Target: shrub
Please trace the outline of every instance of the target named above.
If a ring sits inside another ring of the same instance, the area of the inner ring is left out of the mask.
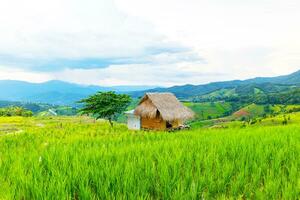
[[[33,115],[32,111],[25,109],[21,107],[7,107],[3,108],[0,108],[0,116],[7,116],[5,117],[18,116],[29,117],[33,116]]]

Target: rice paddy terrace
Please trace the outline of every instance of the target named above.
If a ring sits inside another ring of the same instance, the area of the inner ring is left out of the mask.
[[[186,131],[168,133],[160,132],[128,131],[125,125],[117,124],[113,129],[104,121],[96,122],[90,118],[78,117],[52,117],[24,118],[18,117],[0,118],[0,199],[298,199],[300,195],[300,124],[296,122],[300,116],[296,115],[291,117],[291,122],[284,126],[280,123],[276,123],[276,119],[267,119],[259,124],[244,127],[229,125],[225,129],[196,128]]]

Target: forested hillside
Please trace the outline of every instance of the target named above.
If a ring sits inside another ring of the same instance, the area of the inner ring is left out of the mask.
[[[276,104],[281,104],[285,102],[288,103],[300,103],[300,102],[297,98],[298,93],[300,92],[300,88],[298,86],[290,85],[277,84],[267,83],[260,84],[250,84],[238,86],[234,88],[220,89],[207,94],[194,96],[188,99],[195,102],[218,101],[224,101],[248,103],[259,103],[264,104],[269,103]]]
[[[76,115],[77,113],[77,108],[69,106],[51,105],[52,104],[38,103],[21,102],[9,101],[0,101],[0,109],[4,110],[8,110],[12,108],[18,108],[30,111],[32,112],[32,115],[48,116],[55,115],[66,115],[64,116]],[[11,115],[14,116],[16,115]]]
[[[136,97],[142,96],[146,92],[171,92],[175,94],[178,98],[183,99],[189,99],[202,98],[202,95],[204,95],[203,99],[211,95],[215,96],[215,94],[211,94],[219,91],[225,93],[224,95],[227,96],[235,96],[235,94],[240,95],[251,94],[255,93],[254,89],[259,89],[255,91],[258,92],[261,90],[265,93],[280,92],[289,90],[294,88],[298,88],[300,85],[300,71],[295,72],[289,75],[276,77],[266,78],[257,78],[245,80],[244,81],[238,80],[222,82],[218,82],[201,85],[190,85],[176,86],[168,88],[158,88],[145,91],[136,92],[130,93]],[[234,90],[232,95],[230,94],[230,90]],[[225,97],[221,95],[222,98]],[[219,94],[216,95],[219,96]]]

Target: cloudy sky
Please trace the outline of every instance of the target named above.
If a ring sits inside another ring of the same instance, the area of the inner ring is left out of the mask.
[[[178,85],[189,83],[198,84],[216,81],[235,79],[243,79],[258,76],[270,76],[287,74],[300,69],[300,0],[160,0],[28,0],[24,1],[16,0],[0,0],[0,79],[23,80],[33,82],[41,82],[54,79],[84,84],[109,85],[159,85],[163,86]]]

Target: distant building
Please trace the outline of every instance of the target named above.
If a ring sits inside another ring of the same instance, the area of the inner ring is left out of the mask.
[[[135,110],[129,111],[125,113],[128,118],[128,129],[138,130],[142,128],[145,129],[160,130],[164,130],[168,129],[177,128],[182,125],[185,121],[194,117],[194,113],[190,109],[186,107],[176,98],[174,94],[170,93],[146,93]]]

